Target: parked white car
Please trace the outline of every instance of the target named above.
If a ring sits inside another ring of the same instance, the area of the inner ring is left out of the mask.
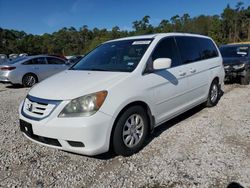
[[[20,84],[26,87],[31,87],[35,84],[49,77],[50,76],[65,70],[69,68],[70,66],[71,65],[64,60],[60,58],[52,56],[42,55],[37,55],[35,56],[28,56],[20,57],[8,62],[8,63],[1,65],[0,66],[0,82],[15,84]]]
[[[107,151],[112,147],[116,154],[127,156],[139,151],[142,147],[146,137],[155,127],[184,112],[204,102],[209,107],[216,105],[220,97],[220,92],[222,88],[225,74],[220,53],[214,42],[206,36],[175,33],[157,34],[124,38],[107,42],[98,47],[86,56],[69,70],[64,71],[43,81],[32,88],[27,96],[20,106],[20,127],[26,137],[35,142],[48,146],[64,150],[87,155],[96,155]]]

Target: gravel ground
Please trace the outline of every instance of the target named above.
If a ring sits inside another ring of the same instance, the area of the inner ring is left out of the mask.
[[[120,187],[227,187],[230,183],[234,182],[238,183],[244,187],[250,187],[250,86],[230,85],[226,85],[224,95],[217,106],[212,108],[206,108],[198,107],[158,127],[148,140],[143,150],[136,154],[130,157],[113,156],[112,154],[106,154],[94,157],[90,157],[73,154],[41,146],[26,139],[19,130],[17,109],[20,102],[28,92],[28,89],[20,88],[8,88],[4,85],[0,84],[0,141],[1,145],[0,152],[0,187]]]

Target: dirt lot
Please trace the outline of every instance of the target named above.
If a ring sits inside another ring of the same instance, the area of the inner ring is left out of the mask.
[[[230,85],[226,85],[224,95],[217,106],[213,108],[206,108],[198,107],[158,127],[150,138],[142,151],[130,157],[113,156],[112,154],[106,154],[94,157],[88,157],[69,153],[41,146],[28,140],[20,133],[18,123],[18,105],[28,92],[28,89],[20,88],[6,88],[6,85],[0,84],[0,142],[1,146],[0,151],[0,187],[120,187],[226,187],[234,182],[238,183],[244,187],[250,187],[250,86]]]

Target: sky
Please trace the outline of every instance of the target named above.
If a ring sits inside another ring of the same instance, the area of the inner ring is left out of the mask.
[[[150,15],[150,23],[155,26],[159,24],[162,19],[168,19],[177,14],[182,15],[187,12],[191,17],[203,14],[206,15],[220,15],[228,3],[232,8],[237,4],[238,0],[112,0],[48,0],[0,0],[0,28],[13,29],[28,33],[41,35],[45,33],[52,33],[64,27],[70,27],[72,26],[78,29],[84,25],[86,25],[91,29],[96,28],[94,27],[101,28],[112,29],[112,27],[117,26],[122,30],[132,30],[132,22],[141,19],[146,15]],[[245,6],[250,6],[250,0],[241,0]]]

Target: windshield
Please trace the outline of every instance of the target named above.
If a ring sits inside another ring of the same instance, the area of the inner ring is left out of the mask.
[[[222,57],[242,57],[247,56],[249,51],[249,47],[247,46],[227,46],[229,47],[224,46],[226,47],[222,47],[221,46],[220,51],[222,55]]]
[[[110,42],[103,44],[92,51],[84,57],[84,58],[71,68],[73,70],[82,70],[105,71],[109,71],[128,72],[132,72],[137,66],[152,40],[152,39],[141,39],[137,40],[126,40],[120,41]]]

